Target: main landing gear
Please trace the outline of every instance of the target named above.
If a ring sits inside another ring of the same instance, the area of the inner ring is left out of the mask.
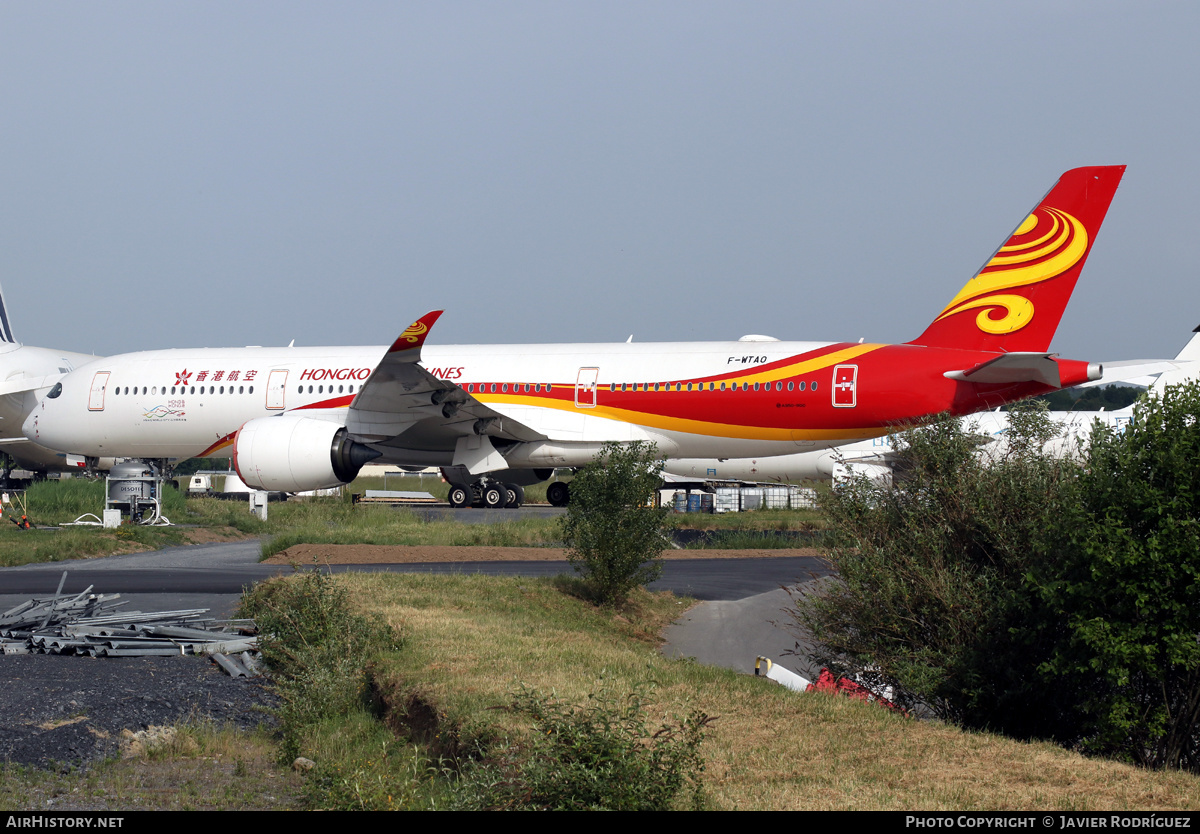
[[[524,503],[525,495],[523,487],[512,483],[504,483],[488,478],[483,478],[469,485],[451,483],[448,498],[450,506],[456,508],[475,506],[493,509],[498,508],[518,508]]]
[[[566,507],[569,502],[569,487],[567,483],[560,481],[555,481],[547,486],[547,499],[550,504],[557,507]]]

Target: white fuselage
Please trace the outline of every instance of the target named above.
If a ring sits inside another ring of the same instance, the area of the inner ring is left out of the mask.
[[[228,455],[230,436],[249,420],[297,410],[316,418],[345,421],[347,407],[388,349],[383,347],[251,348],[147,351],[92,362],[66,379],[60,396],[44,400],[25,425],[32,438],[51,447],[81,455],[179,459],[201,455]],[[650,440],[668,457],[776,455],[829,446],[881,432],[877,429],[811,432],[802,437],[795,432],[722,423],[698,428],[688,420],[666,416],[649,425],[618,418],[603,408],[606,393],[626,386],[705,377],[746,370],[822,348],[827,342],[709,343],[424,346],[421,364],[436,377],[455,383],[498,412],[547,437],[541,453],[531,447],[525,466],[570,465],[575,461],[556,458],[555,444],[584,445],[616,441]],[[530,385],[581,386],[591,383],[599,406],[546,407],[524,393]],[[723,399],[724,410],[734,413],[759,392],[712,390],[703,396]],[[385,449],[383,463],[450,464],[449,456],[394,454]],[[825,405],[830,396],[829,378],[823,369],[806,387],[804,396]]]

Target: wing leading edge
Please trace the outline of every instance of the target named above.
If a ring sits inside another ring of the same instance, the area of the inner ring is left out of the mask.
[[[503,459],[496,447],[515,442],[546,440],[546,436],[490,408],[470,395],[459,385],[436,377],[420,364],[422,347],[430,330],[443,312],[439,310],[430,312],[409,326],[393,343],[350,404],[346,427],[352,439],[375,446],[386,454],[388,449],[424,452],[454,451],[454,465],[466,466],[473,474],[503,467]]]

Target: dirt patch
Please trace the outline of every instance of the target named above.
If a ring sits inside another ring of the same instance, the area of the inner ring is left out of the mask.
[[[190,544],[202,544],[244,540],[257,537],[231,527],[198,527],[183,530],[184,534]]]
[[[270,564],[311,564],[315,561],[320,564],[382,564],[451,563],[529,561],[566,561],[565,551],[559,548],[471,546],[411,546],[299,544],[274,555],[265,561]],[[789,548],[785,549],[721,550],[670,550],[663,553],[664,559],[722,559],[808,557],[821,555],[821,551],[815,548]]]

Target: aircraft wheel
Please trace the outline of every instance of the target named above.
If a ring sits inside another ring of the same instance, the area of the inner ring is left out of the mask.
[[[568,505],[569,501],[569,489],[568,484],[558,481],[551,484],[547,487],[547,499],[551,505],[558,507],[564,507]]]
[[[482,497],[483,503],[486,508],[493,509],[503,507],[508,499],[508,494],[506,489],[502,485],[489,482],[482,488]]]
[[[506,508],[514,509],[518,508],[524,503],[525,497],[523,487],[516,484],[508,483],[504,485],[507,495],[508,500],[505,504]]]
[[[448,502],[452,508],[458,508],[470,506],[473,497],[470,488],[462,485],[451,485],[448,495]]]

